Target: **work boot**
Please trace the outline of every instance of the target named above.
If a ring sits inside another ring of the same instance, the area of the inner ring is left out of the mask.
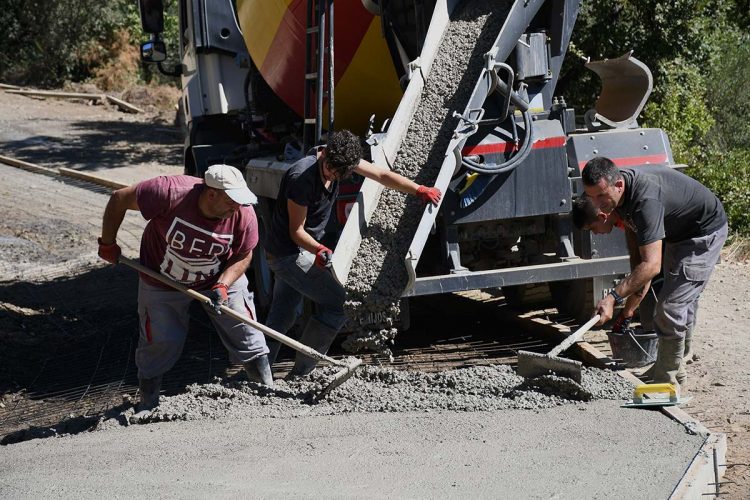
[[[685,352],[683,358],[686,364],[691,364],[694,360],[694,353],[692,349],[692,338],[694,329],[694,325],[687,329],[685,337]]]
[[[654,383],[671,383],[679,387],[680,381],[684,383],[686,379],[686,375],[683,363],[683,356],[685,348],[685,339],[681,337],[660,337],[659,341],[657,359],[652,368],[651,374]]]
[[[331,328],[311,316],[300,338],[300,342],[314,349],[322,354],[326,354],[336,336],[337,330]],[[299,352],[297,352],[294,365],[289,374],[293,376],[305,376],[311,373],[317,365],[318,361]]]
[[[269,359],[267,355],[262,355],[250,361],[243,363],[243,365],[249,381],[257,383],[269,387],[273,387],[274,384]]]
[[[158,376],[151,378],[143,378],[139,379],[139,384],[140,400],[136,408],[137,412],[140,413],[146,411],[150,411],[157,407],[159,403],[159,395],[161,387],[162,376]]]

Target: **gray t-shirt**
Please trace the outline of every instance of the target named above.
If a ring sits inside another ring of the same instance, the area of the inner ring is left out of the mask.
[[[632,168],[620,169],[625,181],[625,188],[623,202],[616,210],[626,226],[636,233],[639,247],[662,239],[669,243],[710,234],[720,229],[728,221],[722,203],[710,190],[694,179],[670,167],[658,166],[644,166]]]
[[[299,253],[299,247],[291,238],[289,234],[289,216],[287,204],[287,200],[291,200],[299,205],[307,207],[307,215],[304,228],[310,235],[318,241],[322,240],[330,215],[332,206],[338,194],[339,183],[335,180],[327,189],[320,174],[316,155],[310,155],[300,159],[291,166],[282,179],[275,205],[271,222],[270,233],[264,246],[269,253],[277,257],[281,257]]]

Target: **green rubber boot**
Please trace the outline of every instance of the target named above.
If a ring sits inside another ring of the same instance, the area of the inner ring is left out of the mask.
[[[245,371],[249,381],[264,385],[268,387],[273,387],[274,383],[271,369],[268,357],[267,355],[263,355],[243,364]]]
[[[161,387],[162,376],[158,376],[153,378],[147,378],[139,379],[139,384],[140,400],[136,408],[137,412],[151,411],[159,405],[159,395]]]
[[[659,341],[657,359],[654,365],[651,369],[651,377],[654,383],[671,383],[679,387],[680,383],[684,383],[686,379],[686,373],[684,367],[683,357],[685,349],[685,339],[678,337],[660,337]]]
[[[694,330],[694,325],[687,329],[685,339],[685,350],[683,358],[686,364],[691,364],[694,360],[694,353],[692,347],[692,338]]]

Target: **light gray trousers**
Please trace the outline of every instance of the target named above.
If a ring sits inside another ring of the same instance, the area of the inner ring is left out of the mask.
[[[174,366],[181,354],[188,331],[189,319],[189,306],[193,299],[181,292],[155,287],[139,280],[138,306],[140,333],[139,341],[135,356],[139,379],[156,377],[165,373]],[[268,353],[264,335],[258,330],[225,314],[214,315],[207,305],[202,304],[215,327],[221,341],[229,353],[231,360],[244,363]],[[243,274],[228,290],[229,303],[228,307],[241,314],[256,318],[252,293],[247,290],[248,280]]]
[[[660,291],[654,317],[654,326],[658,335],[669,338],[685,338],[687,333],[695,324],[699,298],[707,283],[720,256],[720,252],[728,236],[728,226],[724,225],[720,230],[703,237],[693,238],[674,243],[666,243],[662,265],[663,267],[664,282]]]

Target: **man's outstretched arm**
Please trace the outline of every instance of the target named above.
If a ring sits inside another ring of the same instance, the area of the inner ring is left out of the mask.
[[[103,217],[101,237],[99,239],[99,256],[112,263],[117,263],[120,253],[120,249],[116,242],[117,233],[121,225],[127,210],[139,210],[136,195],[136,186],[132,185],[113,192],[106,206]]]
[[[359,174],[371,179],[389,188],[397,190],[403,193],[417,196],[425,202],[429,202],[435,204],[439,203],[442,196],[441,192],[436,188],[432,187],[422,186],[399,174],[382,167],[377,166],[365,160],[361,160],[355,170]]]

